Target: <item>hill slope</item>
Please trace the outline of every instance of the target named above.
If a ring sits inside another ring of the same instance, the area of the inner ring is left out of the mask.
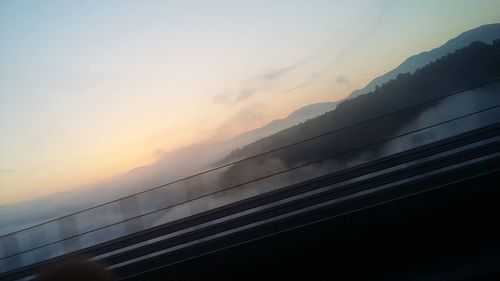
[[[500,23],[486,25],[467,31],[448,41],[443,45],[437,48],[410,57],[393,70],[373,80],[366,86],[362,89],[356,90],[349,95],[348,99],[372,92],[375,88],[392,79],[396,78],[398,74],[405,73],[412,73],[417,69],[422,67],[446,55],[466,46],[475,41],[491,44],[496,39],[500,38]],[[305,106],[293,112],[286,118],[275,120],[262,127],[243,133],[229,140],[230,147],[235,148],[241,147],[263,138],[279,132],[280,131],[301,123],[335,109],[342,100],[335,102],[318,103]]]
[[[491,44],[496,39],[500,38],[500,23],[488,24],[465,32],[450,40],[440,47],[412,56],[407,59],[397,67],[391,71],[371,81],[368,85],[361,89],[352,92],[349,98],[353,98],[374,91],[376,86],[379,86],[388,81],[397,77],[398,74],[402,73],[413,72],[417,69],[422,67],[456,50],[467,46],[475,41]]]
[[[379,87],[369,95],[363,95],[340,103],[335,110],[255,142],[231,153],[222,162],[232,161],[274,149],[307,138],[320,135],[326,132],[354,124],[416,104],[492,80],[500,76],[500,40],[496,40],[490,45],[480,42],[474,42],[470,45],[445,56],[411,74],[399,74],[395,79],[388,82]],[[427,108],[422,107],[417,111],[412,111],[396,117],[387,118],[376,126],[366,126],[361,130],[338,136],[334,139],[317,140],[306,148],[299,146],[271,154],[235,167],[226,172],[226,180],[233,182],[242,178],[251,170],[254,175],[256,170],[270,170],[269,166],[261,164],[271,159],[279,162],[281,167],[288,167],[316,159],[322,155],[329,155],[366,143],[366,138],[382,138],[394,134],[397,130],[410,122]]]
[[[336,107],[341,101],[335,102],[328,102],[312,104],[303,107],[296,110],[283,119],[276,119],[267,124],[262,127],[245,132],[232,138],[224,143],[224,145],[236,148],[241,147],[250,143],[271,135],[288,128],[301,123],[335,109]]]

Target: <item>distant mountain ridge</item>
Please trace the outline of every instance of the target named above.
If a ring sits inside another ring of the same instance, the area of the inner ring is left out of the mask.
[[[286,118],[274,120],[264,126],[242,133],[228,140],[227,142],[231,142],[233,147],[238,147],[243,146],[252,142],[271,135],[288,128],[301,123],[335,109],[336,107],[342,100],[334,102],[326,102],[307,105],[292,112]]]
[[[236,136],[226,141],[214,143],[201,143],[180,149],[162,157],[153,164],[132,170],[122,176],[86,186],[86,193],[69,192],[18,204],[0,206],[0,233],[5,233],[68,213],[149,188],[185,176],[198,172],[217,163],[239,159],[286,144],[295,139],[321,134],[325,128],[330,128],[332,121],[341,117],[354,123],[353,118],[361,118],[367,108],[384,106],[391,101],[396,101],[401,97],[401,93],[391,94],[392,98],[382,101],[375,101],[376,95],[363,95],[376,86],[395,78],[399,74],[407,72],[414,72],[418,65],[425,65],[451,53],[467,42],[479,41],[490,44],[495,39],[500,38],[500,24],[490,24],[465,32],[441,46],[432,50],[410,57],[395,69],[375,79],[364,88],[353,92],[343,105],[338,105],[344,101],[317,103],[305,106],[296,110],[283,119],[277,119],[260,128],[254,129]],[[357,106],[359,115],[353,114],[348,118],[346,114],[339,114],[349,112],[348,108],[361,101],[365,106]],[[285,162],[291,162],[289,154],[279,157]],[[302,161],[308,155],[297,154],[297,159]],[[74,204],[73,198],[78,198],[79,205]],[[408,79],[408,75],[402,75],[401,80]],[[237,171],[233,172],[236,177],[242,174]],[[318,146],[318,149],[326,149],[326,146]],[[440,79],[440,84],[444,83],[446,79]],[[387,85],[383,88],[389,89],[391,85]],[[478,68],[484,68],[487,62]],[[475,44],[480,48],[487,47]],[[361,95],[357,100],[353,98]],[[246,171],[251,169],[242,169]]]
[[[432,125],[436,116],[432,113],[425,115],[427,111],[439,106],[441,111],[455,112],[459,108],[456,104],[449,107],[443,102],[427,103],[461,90],[474,88],[500,79],[500,38],[490,44],[476,41],[465,47],[452,52],[411,73],[398,74],[396,78],[385,83],[368,95],[363,95],[343,101],[332,111],[264,138],[232,152],[218,163],[227,163],[256,155],[262,155],[232,166],[224,173],[223,182],[235,185],[243,181],[248,181],[257,176],[264,176],[282,171],[308,163],[315,163],[326,156],[336,155],[334,166],[340,168],[369,155],[378,155],[382,151],[392,149],[390,145],[384,145],[362,149],[357,149],[366,146],[367,142],[388,139],[410,124],[418,125],[423,115]],[[498,83],[487,89],[497,96],[499,92]],[[414,145],[422,140],[418,138],[408,140]],[[306,143],[301,141],[309,138],[314,140]],[[313,170],[322,169],[318,163]],[[301,143],[292,149],[292,143]],[[366,120],[378,120],[368,124]],[[472,98],[467,101],[461,101],[475,103]],[[337,130],[335,135],[328,133]],[[274,151],[271,153],[261,154],[267,151]],[[348,130],[339,130],[342,128],[351,128]],[[392,143],[394,147],[400,145]]]
[[[411,73],[424,66],[446,55],[469,45],[475,41],[491,44],[496,39],[500,38],[500,23],[494,23],[481,26],[462,33],[455,38],[451,39],[441,46],[425,52],[409,57],[397,67],[383,75],[376,78],[363,88],[352,92],[347,99],[351,99],[361,95],[369,93],[375,90],[376,86],[380,86],[384,83],[396,78],[398,74],[410,72]],[[296,110],[283,119],[274,120],[262,127],[248,131],[234,137],[228,141],[232,143],[234,148],[240,147],[268,136],[321,115],[336,108],[336,106],[344,100],[340,100],[335,102],[326,102],[307,105]]]
[[[496,39],[500,38],[500,23],[496,23],[494,24],[488,24],[467,31],[448,41],[440,47],[414,55],[408,58],[396,68],[383,75],[376,78],[363,88],[352,92],[348,98],[354,98],[358,96],[372,92],[375,88],[392,79],[396,78],[398,74],[408,72],[412,73],[416,70],[446,55],[471,44],[472,42],[477,41],[490,44]]]

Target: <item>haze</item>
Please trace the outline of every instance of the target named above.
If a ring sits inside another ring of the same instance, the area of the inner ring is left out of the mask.
[[[0,204],[12,203],[70,190],[120,174],[134,168],[152,163],[169,152],[198,142],[223,140],[283,117],[299,107],[312,103],[338,100],[401,63],[408,56],[437,47],[466,30],[485,24],[500,21],[500,1],[307,1],[0,1]]]

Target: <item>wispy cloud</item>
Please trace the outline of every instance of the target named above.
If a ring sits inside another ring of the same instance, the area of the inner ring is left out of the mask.
[[[255,94],[258,90],[254,88],[241,88],[237,90],[225,91],[227,92],[223,93],[215,96],[213,98],[214,103],[230,105],[236,104],[240,102],[244,101],[248,99]]]
[[[348,80],[345,76],[341,75],[337,77],[335,81],[337,82],[335,83],[341,84],[345,84],[349,85],[351,83],[350,80]]]
[[[16,171],[12,169],[0,169],[0,174],[15,173]]]
[[[287,93],[292,92],[306,87],[310,84],[306,83],[302,83],[296,86],[282,91],[281,93]]]
[[[261,125],[267,116],[265,112],[266,106],[260,103],[256,103],[245,107],[236,114],[227,120],[220,126],[216,129],[211,132],[212,139],[226,139],[233,136],[255,127]]]
[[[277,81],[292,71],[304,64],[307,61],[301,61],[301,62],[285,67],[273,69],[264,73],[255,76],[244,82],[237,88],[233,90],[228,90],[224,92],[213,97],[214,103],[229,105],[233,105],[241,102],[247,100],[256,94],[268,88]]]
[[[389,0],[382,0],[379,4],[378,14],[374,18],[372,23],[362,30],[358,31],[356,36],[344,46],[339,51],[335,56],[326,61],[324,65],[317,70],[311,73],[306,83],[311,83],[325,74],[329,74],[332,68],[338,68],[340,64],[354,54],[359,46],[362,46],[365,39],[380,28],[387,14],[393,8],[393,2]],[[328,53],[332,44],[338,44],[335,33],[319,52],[314,55],[315,58],[324,60],[325,54],[329,54]],[[342,75],[336,78],[336,82],[340,84],[347,84],[343,82]],[[348,27],[347,31],[352,28]]]

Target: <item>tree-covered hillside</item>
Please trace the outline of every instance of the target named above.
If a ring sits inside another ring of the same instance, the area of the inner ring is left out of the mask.
[[[370,94],[360,96],[356,98],[342,102],[335,110],[255,142],[233,152],[221,161],[225,163],[267,151],[327,132],[379,116],[460,90],[478,85],[496,78],[500,77],[500,40],[496,40],[491,45],[479,42],[475,42],[466,47],[449,54],[410,74],[401,74],[395,79],[383,84]],[[416,110],[409,111],[394,117],[390,116],[372,126],[365,126],[362,130],[358,130],[335,135],[335,139],[323,138],[314,141],[314,145],[302,146],[296,146],[267,155],[240,165],[235,166],[226,171],[224,178],[232,182],[248,171],[259,169],[259,165],[271,159],[277,160],[286,167],[310,161],[322,156],[345,150],[366,143],[367,138],[379,138],[383,136],[390,136],[424,110],[425,106]]]

